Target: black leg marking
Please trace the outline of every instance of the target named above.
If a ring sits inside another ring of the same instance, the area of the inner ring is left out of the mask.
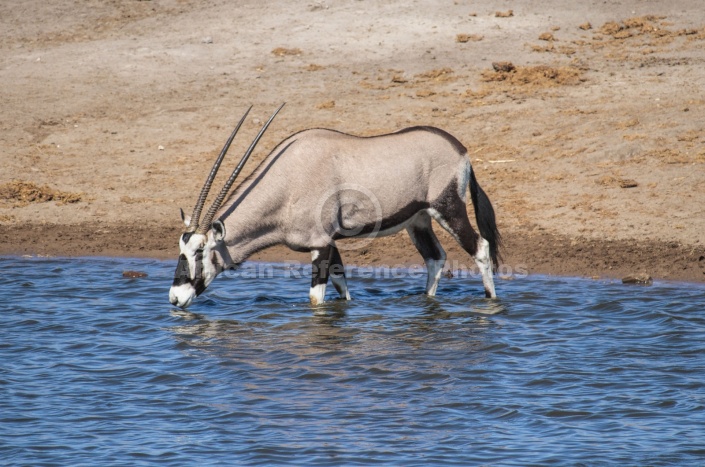
[[[337,247],[333,246],[332,251],[330,267],[330,275],[334,286],[341,298],[350,299],[345,275],[345,271],[341,256]]]
[[[408,232],[415,246],[425,261],[432,260],[441,260],[445,256],[443,253],[438,240],[429,223],[429,227],[410,226]]]
[[[469,221],[464,201],[458,195],[455,187],[452,187],[432,205],[437,212],[436,219],[458,242],[467,253],[472,256],[479,268],[482,275],[485,292],[485,296],[489,298],[495,296],[494,282],[492,276],[492,263],[489,250],[489,243],[481,237],[472,227]]]
[[[345,277],[345,274],[341,256],[337,247],[332,247],[331,263],[331,267],[330,271],[331,275],[332,276],[340,277],[339,276]]]
[[[437,203],[434,203],[434,207],[440,216],[439,223],[454,237],[467,253],[474,257],[477,252],[477,247],[479,236],[470,224],[467,214],[465,203],[458,196],[454,186],[450,195],[440,198]]]
[[[426,288],[426,293],[431,296],[435,295],[441,273],[445,263],[446,255],[432,228],[430,216],[427,213],[423,212],[418,214],[413,223],[406,228],[409,234],[413,243],[423,258],[426,265],[428,274]]]
[[[443,217],[447,224],[449,233],[453,236],[467,253],[474,257],[476,256],[479,236],[474,229],[473,229],[465,212],[464,211],[460,216],[449,218]]]
[[[323,285],[327,284],[330,273],[331,259],[333,252],[333,247],[329,246],[321,249],[313,250],[312,251],[318,252],[318,256],[312,260],[312,277],[311,286],[312,288],[318,285]]]

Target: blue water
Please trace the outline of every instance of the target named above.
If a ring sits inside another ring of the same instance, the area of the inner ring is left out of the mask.
[[[0,465],[186,465],[297,464],[302,465],[401,464],[405,465],[468,464],[704,465],[705,459],[705,289],[702,285],[657,283],[650,287],[626,286],[618,282],[532,276],[498,281],[498,302],[483,299],[481,282],[476,277],[443,279],[434,300],[421,294],[425,279],[416,277],[351,277],[352,302],[333,301],[313,310],[307,303],[308,277],[293,278],[287,265],[269,265],[265,274],[232,273],[217,279],[187,312],[174,308],[166,301],[175,263],[132,259],[0,259],[0,301],[4,308],[0,345]],[[123,270],[145,271],[147,278],[123,279]]]

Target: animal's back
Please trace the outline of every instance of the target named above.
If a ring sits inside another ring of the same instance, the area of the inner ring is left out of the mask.
[[[318,129],[308,130],[294,135],[280,144],[273,154],[272,163],[268,165],[270,173],[263,173],[262,183],[255,195],[270,197],[272,206],[279,206],[287,227],[288,243],[292,245],[316,244],[316,234],[310,228],[323,222],[325,231],[329,233],[338,220],[340,226],[353,231],[373,225],[380,219],[389,219],[393,223],[404,222],[399,216],[412,216],[417,210],[428,206],[444,192],[460,174],[467,173],[469,162],[464,147],[453,138],[440,130],[420,128],[374,137],[357,137],[330,130]]]
[[[280,143],[255,171],[232,195],[224,210],[240,209],[246,217],[256,210],[257,215],[267,214],[248,207],[265,205],[278,210],[283,209],[282,215],[295,223],[303,222],[319,208],[321,203],[337,197],[340,205],[354,206],[360,196],[374,201],[383,214],[405,212],[410,205],[428,204],[439,197],[460,174],[468,172],[469,162],[465,148],[453,137],[442,130],[430,127],[414,127],[390,134],[368,137],[360,137],[325,129],[310,129],[295,134]],[[361,218],[366,218],[371,213],[360,213]],[[466,183],[457,186],[464,192]],[[262,199],[269,199],[265,204]]]
[[[291,146],[287,151],[287,161],[282,168],[289,174],[297,173],[305,180],[328,180],[334,183],[359,184],[382,197],[401,187],[413,187],[417,193],[425,192],[432,197],[445,187],[451,174],[457,174],[457,166],[468,162],[466,149],[457,139],[442,130],[430,127],[413,127],[394,133],[369,137],[361,137],[324,129],[306,130],[289,138]]]

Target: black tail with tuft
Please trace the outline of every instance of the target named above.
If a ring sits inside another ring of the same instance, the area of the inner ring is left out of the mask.
[[[493,265],[494,272],[499,264],[499,260],[501,256],[499,251],[502,244],[502,240],[496,224],[494,209],[487,195],[479,185],[475,177],[474,170],[471,169],[470,180],[470,190],[471,198],[476,214],[476,220],[480,234],[485,239],[489,242],[490,254]]]

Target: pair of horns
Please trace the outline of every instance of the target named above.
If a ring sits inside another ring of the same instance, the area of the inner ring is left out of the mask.
[[[188,231],[205,234],[210,227],[215,214],[221,206],[236,179],[262,136],[272,121],[285,104],[283,104],[278,108],[264,125],[228,179],[206,214],[202,222],[199,222],[199,218],[209,193],[210,189],[219,169],[224,157],[242,124],[253,106],[249,107],[229,137],[214,164],[202,188],[198,199],[193,211]]]

